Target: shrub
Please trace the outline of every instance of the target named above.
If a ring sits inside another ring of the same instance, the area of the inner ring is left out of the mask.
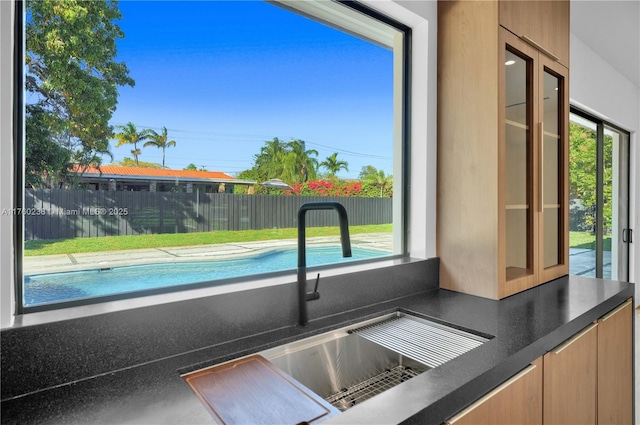
[[[368,182],[356,181],[336,181],[321,180],[317,181],[311,181],[293,185],[293,190],[285,193],[291,195],[324,196],[359,197],[380,197],[380,187]],[[392,197],[392,188],[384,188],[382,197]]]

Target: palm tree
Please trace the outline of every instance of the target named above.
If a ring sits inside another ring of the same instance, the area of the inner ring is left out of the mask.
[[[284,170],[284,158],[287,152],[287,145],[276,137],[270,141],[266,141],[259,154],[255,155],[254,168],[256,171],[256,177],[261,180],[267,180],[271,178],[281,178]]]
[[[126,144],[133,144],[134,148],[131,152],[135,160],[136,166],[139,166],[138,157],[141,153],[141,150],[137,148],[137,143],[142,142],[149,137],[149,130],[143,130],[139,132],[136,127],[132,122],[128,122],[125,126],[115,126],[122,131],[115,134],[114,133],[114,137],[117,141],[115,147],[119,147]]]
[[[284,158],[285,169],[284,171],[282,180],[287,181],[305,182],[315,177],[318,166],[318,160],[313,157],[318,155],[317,151],[312,149],[306,150],[305,142],[301,140],[293,140],[287,143],[288,152],[286,154]]]
[[[162,149],[162,168],[165,169],[165,151],[167,147],[176,147],[176,141],[172,140],[168,141],[168,135],[167,128],[163,126],[161,135],[153,130],[148,130],[147,136],[150,140],[144,143],[143,147],[154,146]]]
[[[303,182],[315,178],[318,162],[315,157],[319,153],[315,150],[306,150],[304,141],[300,140],[292,140],[289,142],[284,142],[276,137],[269,141],[266,141],[259,154],[254,155],[254,164],[251,170],[246,170],[241,173],[242,178],[258,180],[263,181],[274,178],[278,178],[286,182]]]
[[[336,152],[326,158],[327,159],[318,165],[325,168],[329,171],[329,178],[333,180],[336,178],[336,174],[341,170],[348,171],[348,162],[339,160],[337,158],[338,153]]]

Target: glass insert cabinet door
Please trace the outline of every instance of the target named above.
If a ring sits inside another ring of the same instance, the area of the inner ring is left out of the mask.
[[[532,59],[507,45],[505,53],[504,75],[505,81],[505,143],[504,147],[505,157],[505,177],[504,181],[505,195],[505,231],[506,279],[511,280],[533,273],[532,214],[532,153],[533,63]]]
[[[562,110],[558,93],[561,88],[562,80],[545,69],[542,78],[542,88],[543,96],[541,104],[542,114],[542,120],[540,126],[541,152],[541,192],[543,221],[542,225],[543,251],[543,268],[554,267],[562,262],[560,241],[561,243],[560,227],[562,220],[562,209],[560,177],[561,173],[562,142],[560,125],[562,121],[559,115]]]
[[[504,233],[504,277],[507,282],[525,279],[522,289],[568,274],[567,223],[568,219],[567,176],[567,132],[568,99],[566,95],[567,69],[517,38],[505,41],[503,81],[504,85],[504,137],[502,148],[504,158],[501,182],[503,193],[502,210]]]
[[[568,69],[540,54],[539,73],[539,118],[540,122],[538,131],[539,147],[540,193],[539,212],[541,216],[539,223],[539,243],[540,251],[539,279],[543,282],[568,274],[569,262],[568,250],[569,198],[569,186],[568,117],[569,113],[568,94]]]

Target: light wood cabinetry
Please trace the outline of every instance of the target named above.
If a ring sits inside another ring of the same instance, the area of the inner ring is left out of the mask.
[[[437,249],[441,262],[440,287],[494,299],[500,299],[568,273],[568,69],[500,25],[508,11],[513,22],[516,8],[496,2],[445,1],[438,2],[438,182]],[[568,33],[568,20],[557,31]]]
[[[542,423],[542,357],[532,363],[529,367],[513,377],[460,413],[445,423],[451,425],[471,425],[484,424],[507,425],[516,424],[525,425],[529,424],[536,425]]]
[[[633,308],[632,301],[630,300],[609,314],[598,320],[598,396],[597,413],[599,425],[609,424],[614,425],[633,424],[633,337]]]
[[[581,332],[544,356],[544,424],[596,424],[597,388],[597,325],[594,324]]]
[[[520,1],[499,1],[499,17],[500,25],[512,32],[519,37],[538,48],[551,58],[557,58],[557,61],[569,68],[569,29],[570,3],[566,1]]]
[[[474,403],[446,422],[451,425],[542,424],[548,425],[633,424],[633,302],[629,300],[535,361],[528,367]]]
[[[614,424],[633,424],[633,366],[632,301],[629,300],[566,342],[544,356],[544,424]]]

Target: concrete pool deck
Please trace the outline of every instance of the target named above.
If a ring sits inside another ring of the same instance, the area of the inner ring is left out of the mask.
[[[130,250],[37,256],[24,257],[23,262],[24,275],[29,275],[116,267],[121,266],[176,262],[210,261],[236,259],[255,255],[275,249],[297,249],[297,239],[292,239],[275,240],[192,246],[155,248]],[[385,252],[391,252],[393,247],[392,234],[388,233],[355,234],[350,238],[352,247],[369,250]],[[307,237],[307,246],[339,246],[339,238],[334,236],[328,237]],[[99,237],[95,240],[99,244]]]

